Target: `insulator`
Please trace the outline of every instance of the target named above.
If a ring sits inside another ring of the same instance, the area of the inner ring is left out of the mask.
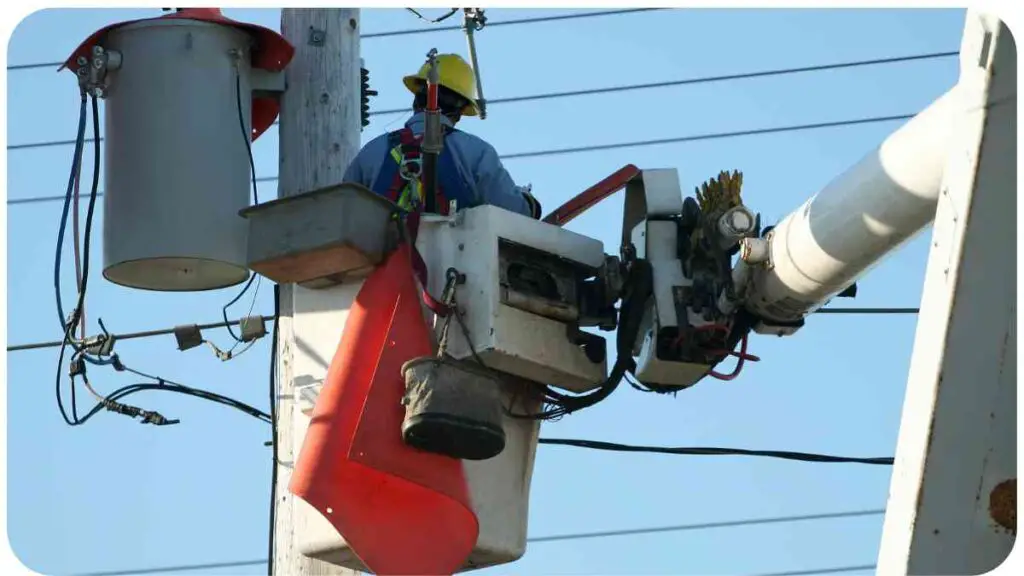
[[[369,123],[369,114],[370,110],[369,101],[369,97],[377,95],[377,91],[370,89],[369,82],[369,70],[364,67],[360,69],[361,75],[361,84],[360,88],[361,100],[361,124],[364,129]]]

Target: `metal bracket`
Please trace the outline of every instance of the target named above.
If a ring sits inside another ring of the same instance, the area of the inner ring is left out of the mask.
[[[251,87],[254,96],[265,97],[271,97],[280,95],[286,91],[286,81],[284,71],[272,72],[263,69],[253,68],[250,75]]]
[[[78,67],[77,74],[81,89],[97,98],[104,98],[107,86],[107,72],[119,69],[122,63],[122,56],[120,52],[113,50],[107,50],[97,44],[91,48],[91,58],[84,56],[79,56],[77,60]]]

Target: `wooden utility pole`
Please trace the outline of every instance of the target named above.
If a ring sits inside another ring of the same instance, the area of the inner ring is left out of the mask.
[[[278,198],[284,197],[342,182],[344,172],[360,147],[360,121],[359,8],[309,9],[285,9],[281,16],[281,33],[297,50],[285,74],[287,87],[281,101],[279,136],[280,156]],[[275,510],[273,574],[284,576],[355,574],[350,570],[302,556],[296,548],[296,533],[306,525],[304,502],[298,501],[287,491],[293,464],[298,455],[309,421],[297,409],[294,394],[296,382],[322,381],[341,333],[351,289],[345,286],[323,290],[308,290],[292,285],[281,285],[280,290],[279,344],[276,351],[279,399],[277,442],[278,452]]]

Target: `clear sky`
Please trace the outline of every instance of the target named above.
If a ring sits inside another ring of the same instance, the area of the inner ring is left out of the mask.
[[[140,395],[134,400],[183,421],[175,427],[150,427],[107,413],[78,428],[67,428],[56,409],[53,387],[56,349],[8,354],[8,530],[13,549],[24,563],[41,573],[66,574],[265,558],[270,457],[268,426],[227,408],[183,396]],[[624,385],[611,400],[542,428],[542,435],[649,444],[794,450],[865,456],[891,456],[894,450],[915,325],[915,316],[817,316],[793,339],[752,337],[751,352],[763,358],[734,382],[707,381],[672,398],[642,394]],[[702,10],[687,9],[484,29],[477,39],[486,96],[493,98],[959,49],[962,10]],[[745,458],[618,454],[541,446],[538,453],[530,505],[530,536],[885,507],[890,469],[844,464],[813,464]],[[586,97],[492,106],[487,121],[469,120],[459,126],[488,140],[504,153],[909,113],[922,109],[957,81],[957,60],[948,59]],[[881,142],[899,124],[890,123],[509,161],[506,167],[550,209],[629,162],[648,168],[677,167],[686,192],[724,168],[744,171],[745,202],[774,223]],[[861,518],[532,544],[523,560],[488,572],[530,574],[747,574],[875,563],[882,523],[881,515]],[[52,281],[53,254],[60,202],[8,206],[8,340],[11,344],[57,339]],[[118,343],[121,358],[133,367],[266,407],[269,337],[245,355],[224,365],[204,347],[178,353],[172,336]],[[119,288],[102,280],[102,210],[97,214],[88,310],[90,332],[100,315],[114,333],[218,320],[221,307],[238,289],[198,294],[148,293]],[[8,72],[8,143],[74,139],[79,95],[71,73],[39,69]],[[9,43],[9,64],[61,61],[89,34],[107,23],[160,13],[148,10],[47,10],[26,18]],[[466,53],[461,31],[364,40],[361,53],[371,71],[377,109],[400,108],[411,101],[399,78],[418,67],[429,48]],[[917,306],[925,264],[927,239],[921,236],[862,280],[858,299],[841,305]],[[56,195],[64,192],[72,146],[8,151],[8,199]],[[617,253],[622,202],[617,197],[590,211],[569,228],[602,240],[610,253]],[[364,10],[363,33],[426,26],[407,11]],[[258,176],[277,174],[277,134],[274,128],[253,146]],[[278,28],[279,10],[228,10],[230,17]],[[567,11],[488,9],[491,22]],[[363,135],[363,142],[400,123],[402,116],[377,116]],[[95,386],[108,391],[133,380],[93,369]],[[73,268],[70,249],[65,257],[65,303],[72,297]],[[272,289],[265,282],[256,310],[272,312]],[[205,573],[259,574],[264,565]],[[219,344],[231,341],[224,330],[207,332]],[[261,186],[261,198],[273,196],[276,183]]]

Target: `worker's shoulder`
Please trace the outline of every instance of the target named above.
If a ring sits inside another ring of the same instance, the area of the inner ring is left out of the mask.
[[[496,149],[488,142],[482,138],[474,134],[460,130],[454,130],[448,137],[457,142],[458,145],[472,151],[483,154],[497,154]]]

